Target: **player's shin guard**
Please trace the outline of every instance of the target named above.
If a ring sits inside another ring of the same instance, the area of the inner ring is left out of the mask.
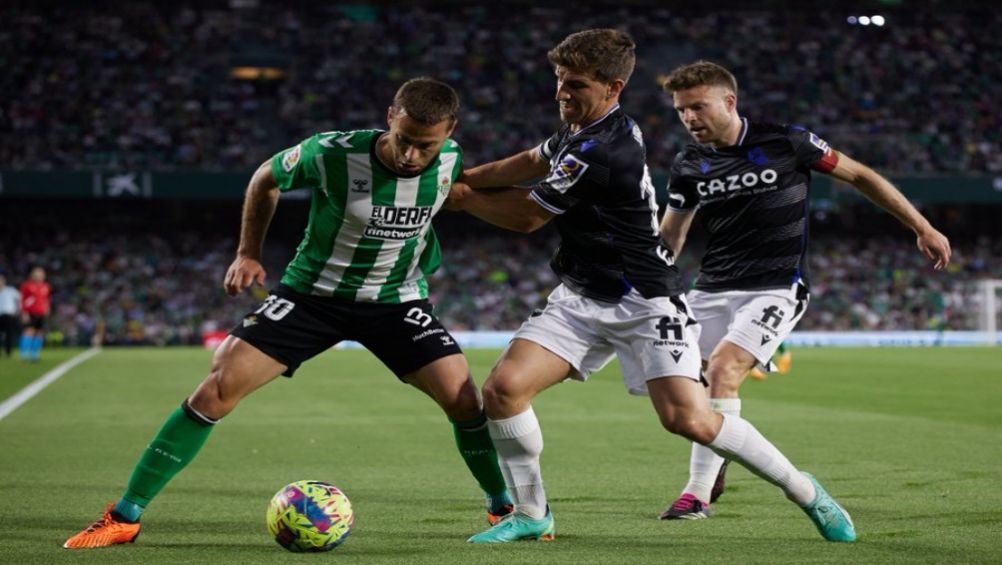
[[[722,427],[717,437],[707,445],[722,456],[732,459],[741,464],[757,475],[781,488],[789,499],[802,506],[809,504],[815,498],[815,490],[810,480],[798,471],[789,460],[750,423],[739,417],[724,414]]]
[[[501,499],[507,499],[504,479],[500,470],[496,451],[488,431],[486,414],[482,411],[475,419],[463,421],[451,421],[453,428],[456,445],[467,466],[483,490],[492,500],[492,506],[495,498],[499,499],[497,504],[504,504]],[[495,511],[500,508],[490,508]]]
[[[196,412],[186,401],[170,415],[139,460],[130,478],[127,489],[115,509],[129,521],[136,521],[143,510],[168,482],[194,458],[208,437],[216,421]]]
[[[710,501],[712,488],[725,459],[718,455],[710,448],[694,442],[692,446],[690,462],[690,478],[683,491],[692,494],[701,501]],[[741,400],[737,398],[727,398],[717,399],[710,399],[711,409],[722,414],[740,416]]]
[[[501,469],[509,489],[515,498],[516,511],[536,520],[543,519],[548,511],[541,473],[539,457],[543,449],[543,440],[538,421],[531,406],[526,411],[506,419],[496,420],[488,420],[490,434],[498,453]]]

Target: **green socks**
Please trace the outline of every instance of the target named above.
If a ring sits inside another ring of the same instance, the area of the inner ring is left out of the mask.
[[[211,432],[215,421],[200,414],[191,408],[186,401],[170,415],[139,460],[130,478],[127,489],[114,508],[114,512],[128,521],[138,521],[146,506],[197,454]],[[467,466],[487,496],[490,510],[494,511],[511,502],[498,464],[497,455],[488,431],[485,415],[483,412],[473,420],[458,422],[452,421],[457,447]]]
[[[127,489],[113,510],[128,521],[138,521],[144,509],[166,484],[194,458],[210,434],[215,420],[200,414],[190,407],[186,399],[167,419],[138,462],[130,478]]]
[[[499,467],[496,452],[488,431],[486,415],[482,410],[479,416],[471,420],[458,422],[450,420],[453,426],[456,443],[460,453],[471,472],[487,496],[492,511],[497,510],[505,504],[510,504],[510,499],[507,494],[505,483]]]

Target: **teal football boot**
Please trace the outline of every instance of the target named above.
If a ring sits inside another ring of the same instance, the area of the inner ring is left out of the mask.
[[[468,543],[505,543],[520,540],[552,541],[555,536],[554,520],[548,508],[546,515],[541,519],[537,520],[516,511],[506,515],[491,528],[469,538]]]
[[[821,535],[828,541],[845,542],[855,541],[856,535],[853,523],[847,511],[832,498],[813,475],[805,472],[804,474],[813,484],[816,490],[816,495],[814,500],[806,506],[802,507],[815,525]]]

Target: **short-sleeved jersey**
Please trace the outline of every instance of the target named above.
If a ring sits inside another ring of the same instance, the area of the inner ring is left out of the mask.
[[[280,281],[301,293],[334,296],[361,302],[395,303],[428,298],[426,275],[435,271],[441,262],[441,250],[431,222],[448,195],[451,186],[462,170],[462,150],[451,138],[445,142],[437,158],[419,174],[411,177],[402,176],[386,167],[376,156],[376,142],[383,130],[359,130],[355,131],[319,133],[275,155],[271,162],[272,172],[281,191],[302,188],[312,188],[312,201],[305,235]]]
[[[709,236],[695,288],[706,291],[742,290],[787,287],[798,279],[808,284],[807,245],[809,210],[808,192],[812,169],[830,171],[837,157],[828,144],[812,132],[792,126],[763,123],[750,123],[742,117],[742,129],[737,144],[722,148],[692,143],[677,155],[670,173],[669,191],[669,208],[676,212],[690,212],[698,208],[701,220]]]
[[[602,118],[575,132],[565,125],[538,149],[542,157],[550,161],[550,173],[533,191],[531,196],[540,206],[557,215],[554,221],[561,238],[560,245],[551,261],[551,266],[563,283],[576,292],[592,299],[616,303],[634,287],[645,298],[676,295],[682,292],[680,277],[668,250],[660,244],[655,193],[646,164],[645,147],[639,126],[616,106]]]
[[[21,298],[21,306],[23,311],[31,315],[38,316],[43,316],[48,315],[50,308],[50,300],[51,288],[48,282],[37,282],[33,280],[23,282],[20,288]]]

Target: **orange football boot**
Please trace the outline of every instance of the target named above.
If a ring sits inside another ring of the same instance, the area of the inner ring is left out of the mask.
[[[488,523],[492,526],[513,512],[515,506],[511,504],[506,504],[496,513],[492,513],[489,509],[487,512],[487,519]]]
[[[113,503],[108,503],[103,516],[85,529],[70,538],[62,546],[71,549],[105,547],[117,544],[134,542],[140,532],[140,523],[134,523],[119,521],[112,516]]]
[[[779,373],[784,374],[789,373],[792,367],[792,353],[788,350],[780,355],[776,361],[776,363]]]

